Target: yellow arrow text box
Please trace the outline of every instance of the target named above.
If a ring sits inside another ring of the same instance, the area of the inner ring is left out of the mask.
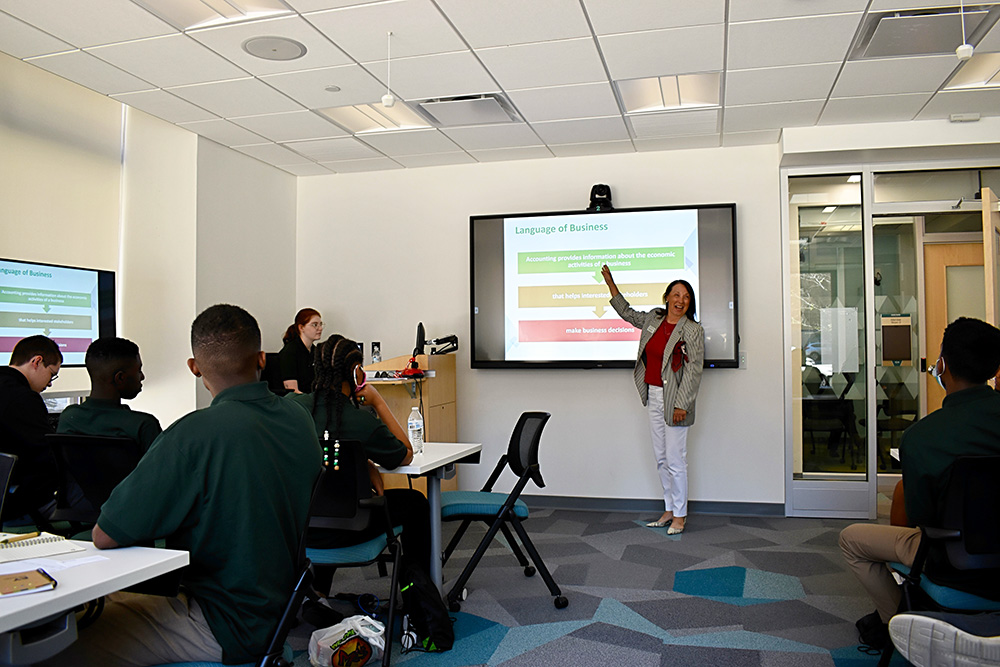
[[[607,306],[610,298],[609,289],[604,285],[567,285],[565,286],[523,286],[518,288],[518,305],[523,308],[536,307],[588,307]],[[658,283],[624,285],[619,288],[631,305],[662,305],[663,284]]]

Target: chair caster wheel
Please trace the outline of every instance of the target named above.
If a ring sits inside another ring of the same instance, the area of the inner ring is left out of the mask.
[[[561,595],[554,598],[554,604],[555,608],[560,609],[566,608],[568,605],[568,601],[566,597]]]
[[[448,607],[450,612],[459,612],[461,609],[461,603],[456,600],[450,601]]]
[[[531,577],[535,575],[536,571],[534,567],[529,565],[524,568],[524,573],[525,577]]]

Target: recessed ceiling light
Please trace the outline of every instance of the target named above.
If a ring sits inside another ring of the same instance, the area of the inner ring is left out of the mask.
[[[626,112],[630,114],[687,109],[718,107],[720,96],[720,72],[709,73],[676,75],[617,81],[615,83]]]
[[[859,183],[861,180],[861,176],[856,174],[857,175],[851,175],[847,180],[848,183]]]
[[[824,208],[823,207],[822,213],[827,214],[834,212],[836,210],[836,206],[828,206]]]
[[[303,44],[288,38],[276,36],[261,36],[251,38],[242,43],[242,49],[249,54],[262,59],[274,61],[288,61],[297,59],[305,55],[307,50]]]
[[[389,108],[377,103],[349,106],[324,108],[316,110],[351,132],[357,134],[396,130],[429,128],[433,126],[416,111],[401,100]]]
[[[293,12],[280,0],[134,0],[139,4],[169,23],[181,30],[186,30],[225,25],[244,21],[291,14]]]
[[[945,86],[945,90],[962,90],[1000,87],[1000,53],[977,53],[964,63],[958,71]]]

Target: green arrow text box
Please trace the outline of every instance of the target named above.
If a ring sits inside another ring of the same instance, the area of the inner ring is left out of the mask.
[[[0,286],[0,302],[79,307],[91,308],[91,294],[85,293],[31,289],[6,286]]]
[[[0,313],[0,327],[21,328],[35,328],[46,327],[54,329],[90,330],[92,326],[92,317],[81,315],[64,315],[48,313]]]
[[[593,272],[605,264],[614,270],[684,269],[684,247],[645,247],[637,248],[602,250],[535,252],[518,253],[518,274]]]

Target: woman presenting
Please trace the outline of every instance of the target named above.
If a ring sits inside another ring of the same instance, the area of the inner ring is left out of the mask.
[[[279,361],[282,381],[285,388],[296,394],[311,392],[314,378],[313,359],[313,346],[321,338],[324,326],[319,312],[311,308],[304,308],[297,313],[294,321],[288,328],[282,338],[284,345],[279,354]]]
[[[616,286],[608,265],[603,265],[602,274],[610,290],[611,304],[622,319],[642,330],[634,373],[635,383],[642,402],[646,406],[657,469],[664,492],[665,510],[659,520],[646,524],[651,527],[669,526],[667,533],[673,535],[684,531],[687,514],[687,477],[686,444],[688,427],[694,423],[696,399],[703,370],[704,352],[704,329],[695,321],[696,311],[695,294],[686,280],[675,280],[668,285],[663,296],[664,308],[656,308],[646,313],[632,308]]]

